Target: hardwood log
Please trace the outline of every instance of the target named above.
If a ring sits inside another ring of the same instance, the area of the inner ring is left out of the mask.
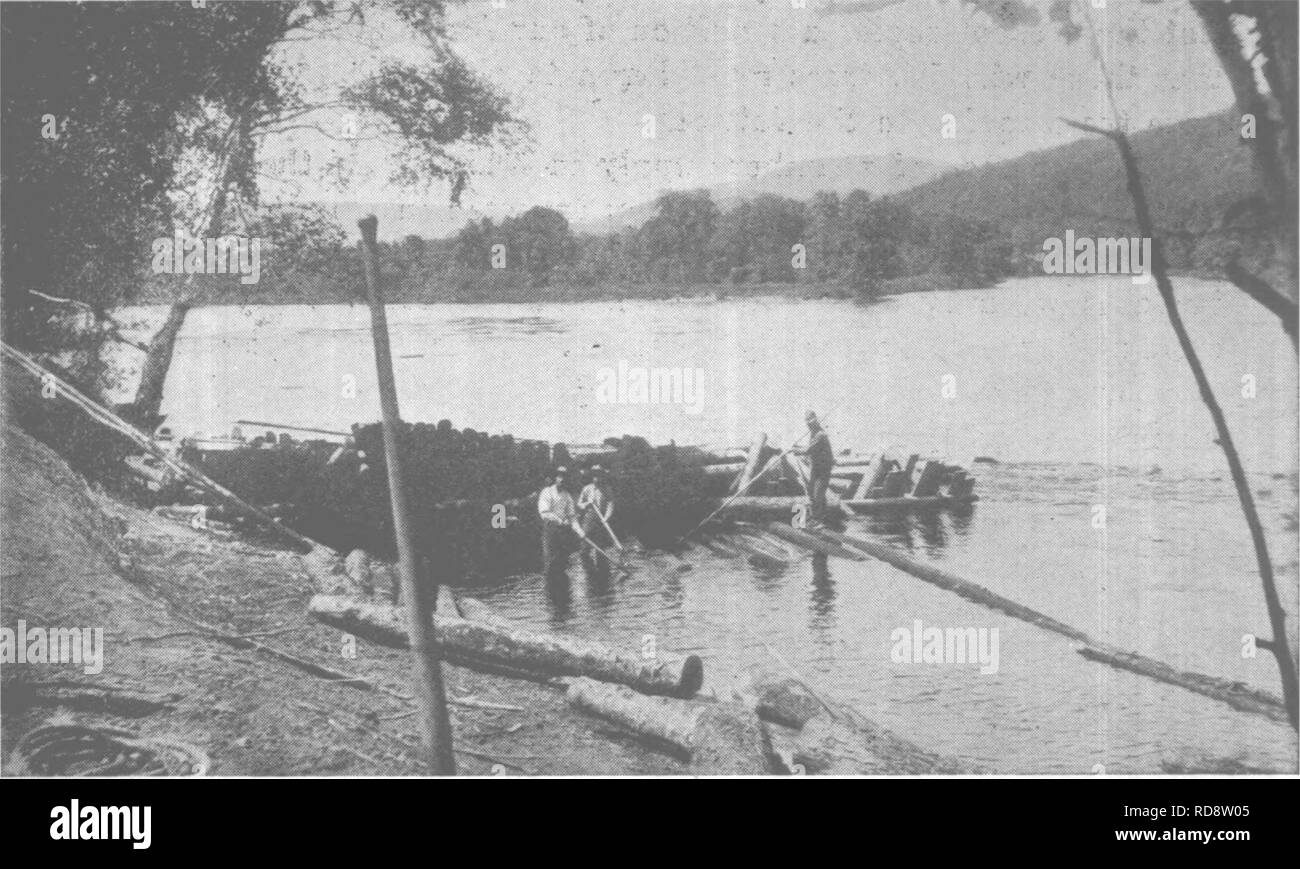
[[[570,681],[566,699],[576,708],[622,727],[657,744],[667,746],[688,757],[693,773],[718,775],[766,775],[772,772],[770,748],[759,719],[752,711],[737,703],[700,702],[642,695],[626,687],[581,678]]]
[[[432,618],[436,643],[445,660],[473,668],[532,674],[539,677],[582,676],[627,685],[647,694],[687,697],[694,695],[703,684],[703,663],[697,655],[675,656],[660,652],[654,659],[645,659],[639,654],[622,653],[600,643],[559,635],[538,633],[498,623],[491,624],[438,614]],[[315,595],[309,603],[308,613],[318,621],[389,647],[405,648],[408,641],[405,619],[401,608],[347,597]]]

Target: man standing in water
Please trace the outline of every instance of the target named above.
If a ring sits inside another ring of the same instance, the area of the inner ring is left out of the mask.
[[[809,446],[802,452],[809,458],[810,472],[808,488],[811,506],[811,520],[819,524],[824,520],[826,508],[826,495],[830,477],[834,464],[833,451],[827,435],[814,412],[808,409],[804,418],[809,429]]]
[[[573,496],[566,490],[567,468],[559,465],[555,470],[553,484],[543,489],[539,496],[538,509],[542,522],[542,546],[544,575],[549,578],[564,572],[567,568],[568,557],[573,549],[574,536],[582,533],[577,521],[577,513]]]
[[[613,512],[613,504],[603,467],[597,463],[590,470],[591,480],[583,489],[578,498],[577,505],[582,531],[586,538],[602,548],[606,548],[614,544],[608,529],[608,524]],[[581,554],[582,564],[590,575],[610,568],[606,557],[591,547],[584,547]]]

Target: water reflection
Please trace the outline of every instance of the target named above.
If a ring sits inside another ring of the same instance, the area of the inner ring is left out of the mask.
[[[614,582],[611,569],[608,564],[601,561],[588,568],[584,568],[586,596],[594,611],[608,611],[614,606]]]
[[[969,534],[973,523],[975,504],[966,504],[940,510],[880,512],[859,518],[868,533],[882,542],[914,552],[919,548],[928,556],[938,558],[954,542],[953,538],[964,538]]]
[[[569,577],[566,572],[561,571],[545,575],[545,584],[546,596],[550,612],[550,620],[552,624],[558,627],[564,626],[573,618],[572,591]]]
[[[828,556],[823,554],[812,554],[812,579],[810,599],[810,627],[814,633],[822,633],[830,631],[834,626],[834,605],[836,594],[835,585],[830,572]]]
[[[942,553],[946,542],[946,533],[943,514],[938,511],[924,511],[915,515],[913,523],[920,535],[928,555],[936,556]]]
[[[751,556],[748,561],[753,586],[755,590],[768,595],[779,593],[784,585],[782,580],[789,566]]]

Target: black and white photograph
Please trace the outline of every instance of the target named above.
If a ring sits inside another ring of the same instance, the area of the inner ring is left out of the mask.
[[[54,2],[0,2],[0,204],[3,445],[0,449],[0,775],[7,779],[530,778],[1251,779],[1297,776],[1297,613],[1300,609],[1300,380],[1297,373],[1297,10],[1292,0],[313,0]],[[148,849],[150,816],[102,810],[80,798],[51,808],[47,840],[121,838]],[[1153,808],[1179,841],[1250,840],[1249,791],[1234,790],[1233,805]],[[1112,841],[1154,829],[1147,808],[1130,803],[1099,836]]]

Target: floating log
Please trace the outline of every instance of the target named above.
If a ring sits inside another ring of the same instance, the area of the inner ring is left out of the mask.
[[[889,546],[825,529],[817,529],[816,534],[862,551],[920,579],[955,593],[962,597],[1082,643],[1084,647],[1077,650],[1084,657],[1187,689],[1223,702],[1239,710],[1265,715],[1279,721],[1288,721],[1283,700],[1268,692],[1242,683],[1198,673],[1178,670],[1168,664],[1094,640],[1084,632],[1001,596],[977,584],[912,559]]]
[[[1085,658],[1181,687],[1226,703],[1239,710],[1265,715],[1284,724],[1289,721],[1283,700],[1272,693],[1239,682],[1192,672],[1178,670],[1167,664],[1136,653],[1105,644],[1095,643],[1076,650]]]
[[[784,746],[783,759],[793,771],[828,775],[951,774],[972,772],[967,766],[956,759],[929,752],[886,729],[847,705],[824,701],[799,680],[777,674],[763,668],[750,670],[748,683],[740,693],[751,704],[760,719],[798,730],[795,734],[776,741]]]
[[[802,505],[806,511],[810,511],[811,507],[807,496],[761,496],[746,495],[733,497],[729,504],[723,499],[713,499],[710,506],[716,509],[726,503],[726,508],[720,511],[719,516],[769,520],[774,519],[790,519],[794,514],[796,508]],[[843,516],[839,497],[832,492],[827,492],[827,517],[838,517]]]
[[[791,543],[813,552],[858,561],[866,561],[865,557],[855,550],[821,538],[778,522],[771,522],[766,526],[769,531]]]
[[[746,550],[753,558],[773,567],[788,566],[794,561],[794,554],[783,541],[759,529],[748,526],[742,526],[740,534],[735,535],[731,538],[734,544]]]
[[[606,684],[586,678],[571,680],[567,690],[567,701],[576,708],[616,724],[657,744],[669,747],[688,757],[694,773],[720,775],[766,775],[772,772],[768,743],[759,719],[752,711],[737,703],[696,702],[660,697],[648,697],[623,686]]]
[[[753,477],[758,471],[767,442],[767,436],[764,432],[758,436],[749,449],[744,466],[730,490],[732,493],[746,491]]]
[[[853,548],[889,564],[917,578],[955,593],[962,597],[1078,641],[1090,642],[1085,633],[1052,618],[997,594],[979,585],[914,559],[886,545],[825,529],[817,529],[814,533],[818,536]]]
[[[841,500],[839,505],[857,514],[863,515],[881,512],[918,512],[969,505],[979,500],[978,496],[968,492],[963,496],[936,495],[925,497],[915,497],[910,495]]]
[[[621,653],[602,644],[568,636],[537,633],[499,623],[478,622],[441,614],[432,617],[436,643],[445,660],[473,668],[531,674],[539,677],[582,676],[628,685],[644,693],[683,697],[693,696],[703,684],[703,663],[697,655],[679,657],[660,652],[653,660],[638,655]],[[308,613],[320,622],[389,647],[405,648],[408,640],[402,608],[341,596],[315,595],[309,603]]]

